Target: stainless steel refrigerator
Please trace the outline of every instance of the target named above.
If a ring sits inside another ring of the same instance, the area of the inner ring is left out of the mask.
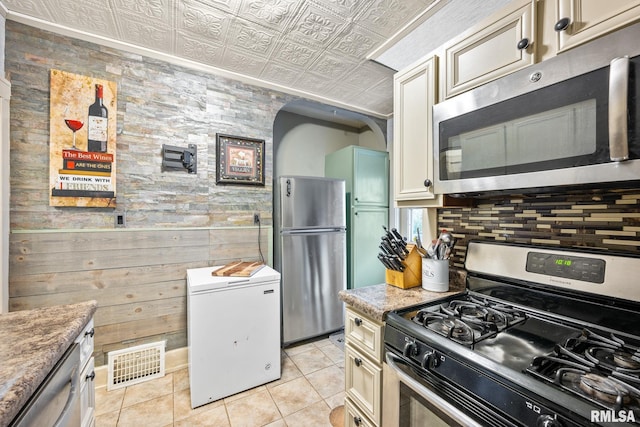
[[[339,291],[346,288],[346,228],[345,181],[341,179],[295,176],[282,176],[279,180],[278,192],[279,204],[276,213],[279,238],[276,246],[275,266],[281,272],[282,290],[282,342],[287,344],[335,331],[344,326],[344,312],[343,305],[338,296]]]

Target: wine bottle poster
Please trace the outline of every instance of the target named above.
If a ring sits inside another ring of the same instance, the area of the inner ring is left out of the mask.
[[[116,82],[98,79],[57,70],[50,70],[50,160],[49,165],[50,187],[50,206],[65,207],[116,207],[116,121],[117,113]]]

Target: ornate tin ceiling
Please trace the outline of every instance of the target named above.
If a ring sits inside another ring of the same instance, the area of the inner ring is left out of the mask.
[[[152,55],[160,55],[197,66],[212,67],[213,72],[220,71],[232,77],[290,92],[331,104],[385,117],[392,113],[392,78],[394,71],[366,58],[368,54],[385,43],[438,1],[430,0],[0,0],[8,10],[7,18],[46,29],[130,49],[142,49]]]

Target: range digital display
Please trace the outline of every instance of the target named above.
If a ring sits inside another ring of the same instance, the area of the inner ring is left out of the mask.
[[[604,283],[604,279],[606,263],[603,259],[571,256],[536,252],[531,252],[527,253],[526,271],[558,277],[595,283]]]

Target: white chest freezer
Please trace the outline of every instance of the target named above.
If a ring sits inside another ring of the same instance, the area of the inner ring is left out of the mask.
[[[187,294],[189,373],[192,409],[245,390],[279,379],[281,375],[280,338],[280,274],[266,265],[250,277],[220,277],[211,275],[219,266],[187,270]]]

